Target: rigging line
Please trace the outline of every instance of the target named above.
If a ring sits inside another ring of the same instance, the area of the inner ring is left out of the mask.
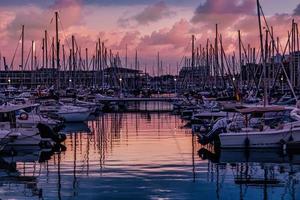
[[[247,63],[250,64],[250,61],[248,55],[247,57],[246,49],[245,49],[243,41],[241,39],[241,44],[244,51],[245,56],[247,60]],[[256,76],[257,72],[255,69],[255,73],[251,68],[250,66],[249,68],[251,71],[250,72],[252,76],[253,80],[255,80],[255,74]],[[255,81],[254,82],[255,86],[258,91],[258,89],[259,85],[260,84]]]
[[[186,76],[186,75],[188,72],[187,70],[186,73],[184,75],[184,79],[181,84],[181,86],[185,84],[187,81],[186,79],[188,79]],[[184,49],[184,52],[187,51],[190,46],[191,42],[191,41],[190,39],[187,45]],[[183,61],[186,57],[186,55],[183,55],[179,63],[179,66],[181,66]],[[183,66],[186,67],[188,66]]]
[[[283,71],[286,78],[291,91],[293,95],[297,102],[298,98],[294,90],[294,88],[290,80],[283,64],[283,59],[282,57],[281,61],[280,65],[282,69],[282,71]],[[271,37],[272,41],[274,41],[273,34],[270,33],[270,29],[267,22],[261,6],[259,3],[259,7],[262,12],[263,18],[265,22],[265,24],[267,27],[269,33]],[[275,44],[275,46],[276,51],[279,55],[279,50]],[[285,56],[281,56],[283,57]]]
[[[190,39],[187,45],[184,50],[184,52],[187,51],[190,46],[191,42],[191,41]],[[186,56],[187,55],[183,55],[179,64],[180,65],[181,65],[183,60]]]
[[[16,48],[11,62],[10,69],[13,67],[14,60],[19,46],[20,45],[20,41],[22,37],[22,33],[20,36],[20,40],[19,38],[18,43]]]
[[[22,65],[22,69],[25,70],[29,60],[30,54],[31,56],[32,49],[31,47],[27,57],[24,68],[23,67]]]
[[[64,27],[62,23],[62,21],[60,17],[60,15],[58,15],[59,20],[58,20],[61,26],[64,37],[68,47],[70,48],[71,45],[70,44],[65,33],[65,31]]]
[[[264,21],[267,28],[268,32],[271,37],[272,41],[273,44],[274,42],[274,47],[276,51],[276,53],[280,54],[279,53],[279,49],[278,49],[276,44],[275,46],[275,42],[274,37],[270,30],[269,26],[265,17],[262,7],[260,5],[260,7]],[[285,54],[287,50],[288,44],[290,41],[291,35],[290,33],[286,44],[285,49],[282,55],[283,55]]]

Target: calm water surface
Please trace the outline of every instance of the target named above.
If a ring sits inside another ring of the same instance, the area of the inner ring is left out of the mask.
[[[66,127],[67,139],[64,144],[67,148],[65,152],[53,154],[49,161],[38,163],[38,155],[30,155],[27,161],[14,158],[4,158],[17,160],[16,166],[17,172],[9,172],[2,170],[3,177],[0,181],[0,199],[6,199],[154,199],[272,199],[300,199],[299,176],[300,165],[297,165],[297,155],[283,155],[279,152],[273,151],[253,151],[249,152],[225,151],[215,154],[211,147],[202,148],[197,142],[197,138],[192,136],[190,129],[183,128],[186,123],[177,116],[169,114],[105,114],[86,124],[70,124]]]

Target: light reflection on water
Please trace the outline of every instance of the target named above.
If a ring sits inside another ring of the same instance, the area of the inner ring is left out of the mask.
[[[297,170],[299,166],[286,163],[283,171],[281,164],[273,165],[259,164],[254,161],[247,164],[242,159],[244,154],[230,152],[214,159],[210,156],[211,161],[203,160],[199,157],[198,152],[202,147],[198,144],[196,137],[192,137],[190,129],[181,129],[186,124],[178,116],[167,114],[105,114],[88,123],[89,132],[70,133],[65,141],[66,151],[52,156],[50,160],[43,163],[33,162],[17,162],[17,169],[23,179],[0,181],[0,198],[7,199],[11,198],[16,199],[103,199],[295,199],[299,198],[298,174]],[[248,170],[253,177],[264,178],[266,171],[268,176],[278,177],[283,181],[276,185],[264,185],[238,184],[235,180]],[[276,154],[269,154],[274,158],[281,157]],[[297,173],[291,173],[290,166]],[[228,164],[228,163],[240,162],[236,164]],[[86,130],[80,125],[82,131]],[[278,162],[275,158],[272,162]]]

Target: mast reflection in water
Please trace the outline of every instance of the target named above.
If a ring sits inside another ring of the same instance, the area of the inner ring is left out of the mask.
[[[296,199],[300,197],[298,184],[300,164],[295,163],[298,155],[286,156],[277,151],[259,152],[215,152],[211,147],[202,148],[197,142],[196,138],[189,129],[182,128],[186,124],[178,116],[167,114],[138,114],[134,113],[126,114],[116,113],[102,115],[87,124],[78,125],[78,132],[72,132],[72,125],[66,129],[67,139],[64,144],[67,150],[53,155],[46,161],[40,160],[40,153],[30,159],[25,160],[8,157],[5,163],[11,163],[7,166],[1,163],[1,174],[5,175],[5,179],[1,179],[0,198],[7,199],[133,199]]]

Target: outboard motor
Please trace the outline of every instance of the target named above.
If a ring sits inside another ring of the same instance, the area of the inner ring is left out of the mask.
[[[49,126],[45,125],[46,124],[39,123],[37,126],[37,127],[39,130],[40,136],[43,138],[51,138],[54,142],[59,143],[63,142],[66,138],[67,137],[63,134],[58,134],[53,131]]]
[[[227,120],[226,118],[221,118],[223,119],[219,119],[213,126],[211,130],[208,134],[204,135],[199,135],[198,141],[200,144],[205,145],[215,140],[219,135],[220,134],[226,132]]]

